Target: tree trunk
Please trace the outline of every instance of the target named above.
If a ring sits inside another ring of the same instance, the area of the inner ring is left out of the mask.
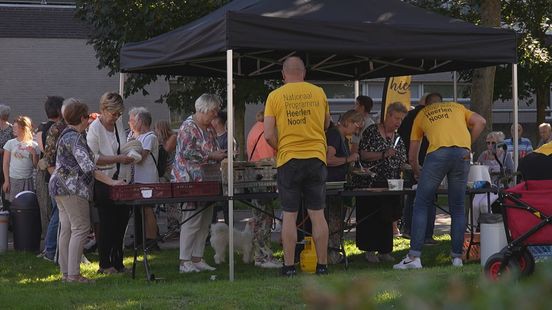
[[[486,127],[479,138],[475,142],[472,150],[477,155],[486,149],[485,140],[486,135],[491,132],[493,123],[492,118],[492,108],[493,100],[494,82],[496,67],[487,67],[485,68],[475,69],[472,76],[471,99],[472,104],[471,109],[479,114],[486,119],[487,123]],[[499,26],[500,22],[500,0],[482,0],[480,9],[481,21],[481,26],[488,26],[492,27]]]
[[[550,91],[549,86],[545,84],[541,84],[536,89],[537,116],[537,125],[542,123],[545,122],[546,113],[545,109],[549,106],[550,98]],[[540,136],[539,138],[537,131],[537,141],[539,141]]]

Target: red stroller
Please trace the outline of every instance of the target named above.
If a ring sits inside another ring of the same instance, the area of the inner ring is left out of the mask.
[[[527,246],[552,244],[552,227],[551,223],[552,205],[550,200],[552,196],[552,180],[528,180],[504,191],[499,191],[497,202],[503,215],[506,234],[508,244],[498,253],[491,256],[486,263],[484,269],[485,273],[490,279],[495,280],[509,273],[517,273],[523,276],[532,274],[535,267],[535,260]]]

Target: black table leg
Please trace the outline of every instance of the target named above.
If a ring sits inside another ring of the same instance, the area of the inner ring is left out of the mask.
[[[146,237],[145,216],[145,212],[143,207],[140,208],[141,216],[141,224],[140,222],[142,229],[142,241],[143,261],[146,274],[146,281],[155,280],[155,277],[150,272],[149,264],[148,262],[147,255],[148,249],[146,243]]]
[[[135,205],[134,207],[133,205],[133,211],[135,215],[134,218],[134,228],[133,249],[133,254],[132,275],[133,280],[135,277],[137,259],[138,251],[137,239],[138,231],[138,224],[139,226],[138,220],[136,216],[137,211],[140,207]]]

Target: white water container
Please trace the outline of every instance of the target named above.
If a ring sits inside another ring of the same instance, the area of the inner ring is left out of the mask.
[[[7,251],[8,243],[8,230],[9,212],[7,211],[0,211],[0,253],[3,253]]]
[[[491,179],[489,171],[489,166],[483,165],[475,164],[470,166],[468,177],[468,182],[486,181],[490,183],[491,183]]]
[[[507,241],[504,226],[503,219],[501,214],[492,214],[484,213],[479,216],[480,226],[480,244],[481,264],[484,268],[488,258],[494,254],[499,252],[507,245]]]

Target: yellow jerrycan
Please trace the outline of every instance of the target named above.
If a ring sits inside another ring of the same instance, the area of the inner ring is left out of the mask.
[[[302,271],[308,273],[315,273],[316,270],[317,260],[316,250],[313,238],[311,237],[305,237],[305,246],[300,255],[300,266]]]

